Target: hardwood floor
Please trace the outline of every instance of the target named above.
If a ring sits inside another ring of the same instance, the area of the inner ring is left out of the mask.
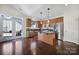
[[[38,40],[37,41],[37,37],[32,37],[34,38],[19,39],[11,40],[12,41],[1,42],[0,45],[0,55],[76,55],[77,54],[78,56],[79,52],[79,46],[73,43],[69,42],[65,42],[58,40],[58,44],[55,46],[51,46],[45,43]]]

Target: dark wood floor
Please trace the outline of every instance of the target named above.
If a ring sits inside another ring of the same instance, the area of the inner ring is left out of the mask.
[[[65,42],[58,40],[58,44],[55,46],[51,46],[43,42],[39,41],[38,41],[36,37],[32,37],[34,38],[19,39],[11,40],[12,41],[1,42],[0,45],[0,55],[76,55],[77,54],[78,56],[79,52],[79,46],[73,43],[69,42]]]

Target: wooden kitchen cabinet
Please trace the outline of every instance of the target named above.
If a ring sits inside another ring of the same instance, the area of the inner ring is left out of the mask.
[[[38,40],[39,40],[47,44],[54,46],[56,44],[55,33],[38,33]]]

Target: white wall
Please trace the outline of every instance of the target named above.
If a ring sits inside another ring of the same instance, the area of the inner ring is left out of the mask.
[[[26,37],[26,16],[23,21],[23,28],[22,26],[23,30],[23,37]]]
[[[67,7],[64,13],[64,41],[67,41],[72,42],[78,44],[79,44],[79,5],[71,5],[67,6]]]
[[[3,24],[2,20],[4,19],[0,19],[0,41],[2,39],[3,31],[2,24]]]

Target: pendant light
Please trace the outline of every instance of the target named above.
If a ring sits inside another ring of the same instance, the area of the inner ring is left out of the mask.
[[[43,18],[43,16],[42,18],[43,14],[44,13],[40,12],[41,18],[42,20]]]

